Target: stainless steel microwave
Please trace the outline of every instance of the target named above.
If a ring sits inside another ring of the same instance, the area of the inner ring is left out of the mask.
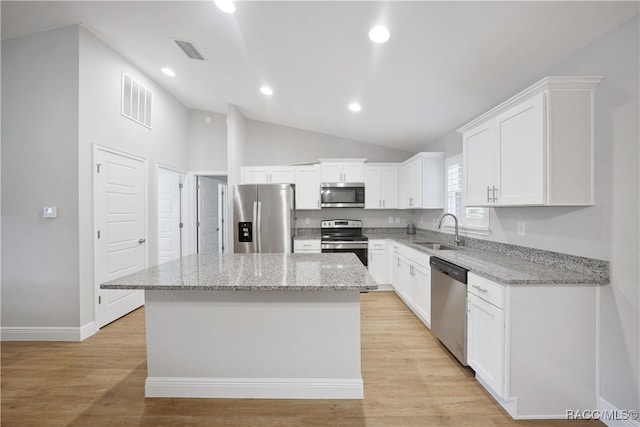
[[[363,208],[365,205],[365,187],[364,183],[340,183],[322,183],[320,187],[321,195],[321,207],[326,208]]]

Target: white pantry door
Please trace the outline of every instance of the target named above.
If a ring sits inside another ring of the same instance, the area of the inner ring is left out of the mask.
[[[144,290],[104,290],[99,287],[101,283],[133,273],[146,268],[146,211],[145,207],[146,191],[146,165],[144,161],[96,148],[95,152],[94,209],[96,233],[95,238],[95,248],[96,322],[98,329],[144,304]]]
[[[207,176],[198,176],[198,217],[197,221],[198,233],[198,253],[205,254],[215,254],[220,252],[218,245],[219,226],[218,207],[220,200],[218,200],[218,189],[220,182],[215,178]]]
[[[158,168],[158,264],[180,258],[182,255],[182,232],[181,193],[183,186],[183,175],[177,172],[162,168]]]

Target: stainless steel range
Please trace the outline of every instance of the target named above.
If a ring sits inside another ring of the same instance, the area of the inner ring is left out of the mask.
[[[358,220],[332,219],[334,220],[325,220],[321,221],[321,252],[326,253],[351,252],[356,254],[363,264],[367,266],[368,248],[368,238],[362,234],[362,221]]]

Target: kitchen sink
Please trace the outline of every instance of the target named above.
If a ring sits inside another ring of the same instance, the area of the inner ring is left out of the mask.
[[[442,243],[434,242],[413,242],[413,243],[424,247],[429,249],[438,250],[457,250],[461,249],[459,247],[451,246]]]

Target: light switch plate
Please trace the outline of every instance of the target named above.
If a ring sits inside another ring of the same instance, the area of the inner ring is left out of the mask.
[[[57,207],[44,207],[43,210],[43,218],[57,218]]]
[[[521,236],[525,236],[526,232],[525,226],[525,222],[523,222],[519,221],[518,223],[517,221],[517,235]]]

